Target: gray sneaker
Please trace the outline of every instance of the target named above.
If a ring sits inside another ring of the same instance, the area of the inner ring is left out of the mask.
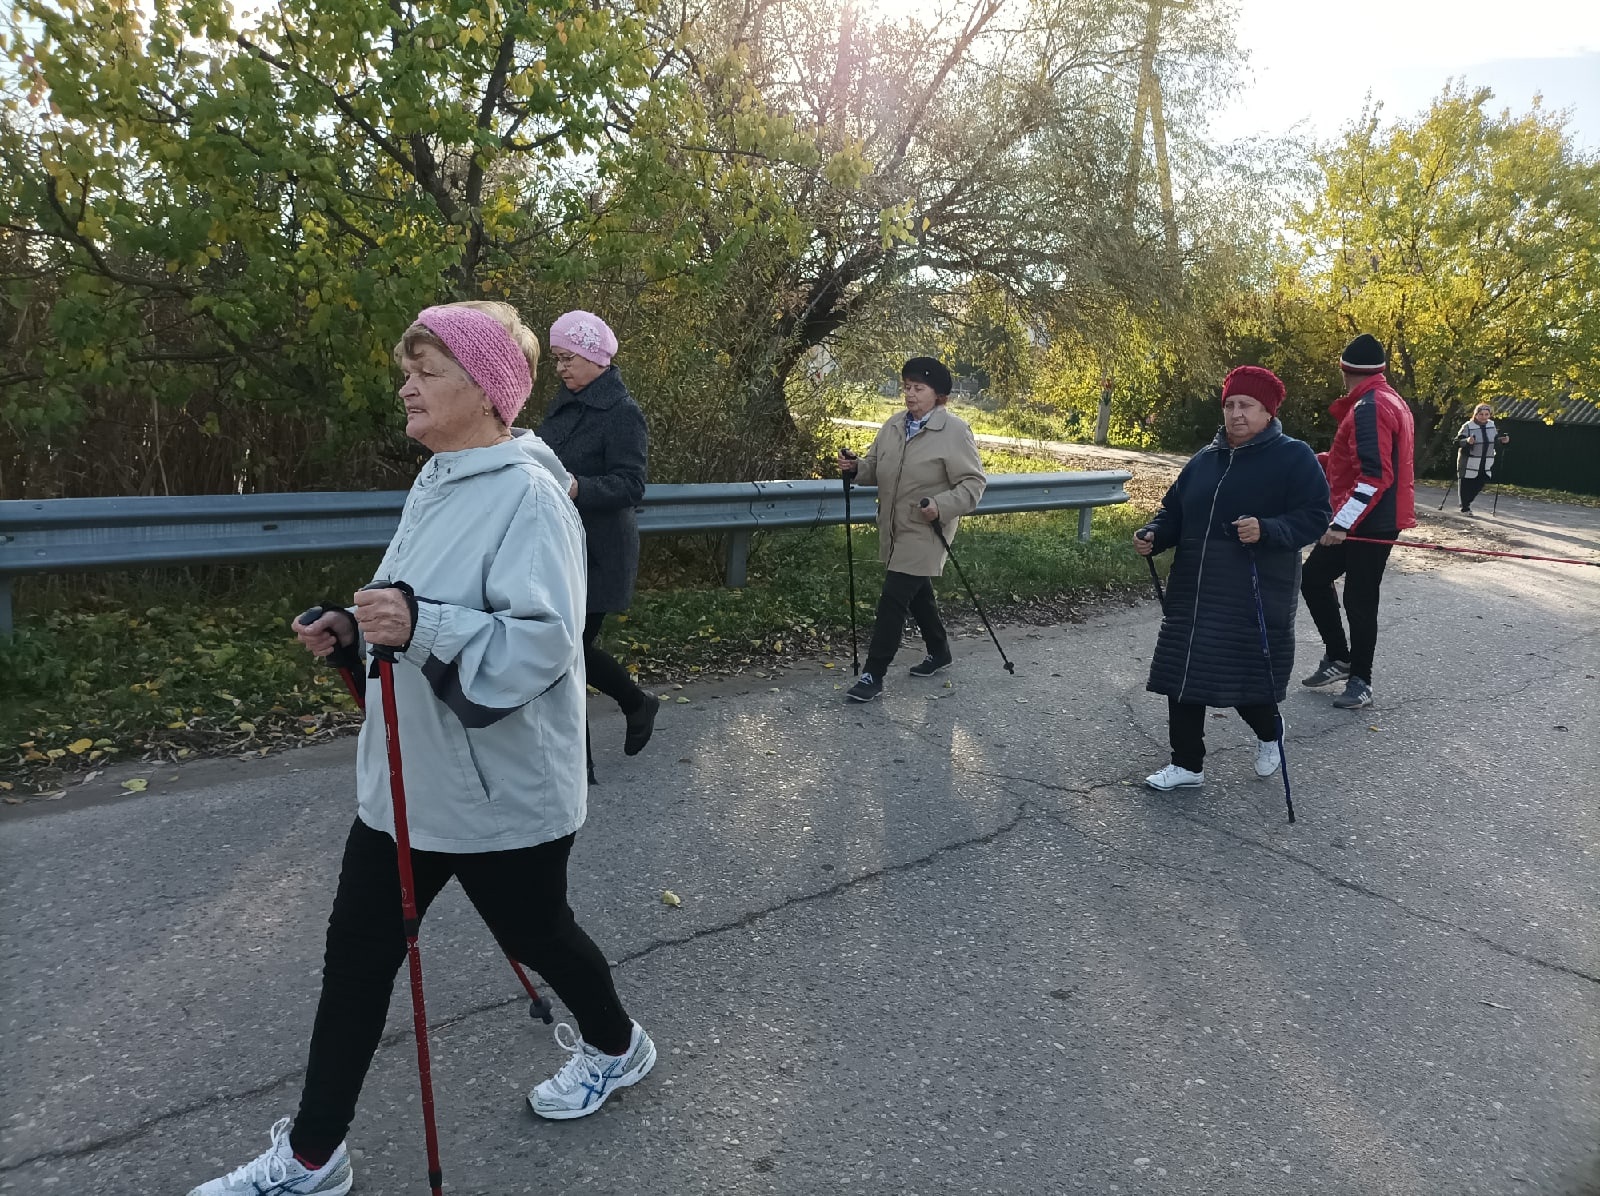
[[[1373,702],[1373,693],[1371,685],[1357,677],[1350,677],[1342,694],[1333,700],[1333,706],[1342,709],[1358,709],[1371,706]]]
[[[187,1196],[346,1196],[353,1187],[353,1171],[345,1144],[341,1143],[326,1165],[316,1171],[310,1171],[295,1158],[289,1143],[290,1118],[281,1118],[270,1130],[270,1148],[257,1158],[224,1176],[191,1189]]]
[[[1316,670],[1301,680],[1301,684],[1306,687],[1318,688],[1349,679],[1351,675],[1349,662],[1334,661],[1325,656],[1322,657]]]

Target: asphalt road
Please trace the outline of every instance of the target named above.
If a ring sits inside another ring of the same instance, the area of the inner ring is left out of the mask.
[[[1329,692],[1292,692],[1286,707],[1299,824],[1286,825],[1279,782],[1254,779],[1246,730],[1231,713],[1211,719],[1206,789],[1158,796],[1137,781],[1165,761],[1164,702],[1142,689],[1157,616],[1153,602],[1111,609],[1080,626],[1002,629],[1018,673],[1007,676],[986,637],[960,641],[950,686],[895,675],[881,703],[843,706],[841,667],[676,692],[645,755],[624,759],[620,717],[595,705],[601,779],[574,857],[572,893],[581,920],[616,961],[620,992],[662,1051],[655,1074],[583,1122],[538,1123],[521,1097],[561,1061],[457,889],[440,899],[423,933],[447,1191],[458,1193],[1333,1193],[1353,1195],[1600,1194],[1600,783],[1600,581],[1590,569],[1403,553],[1386,587],[1374,709],[1334,711]],[[352,812],[351,743],[265,759],[161,771],[140,797],[111,788],[0,817],[0,1193],[172,1194],[257,1154],[273,1119],[294,1111],[340,842]],[[353,1130],[358,1192],[398,1196],[426,1191],[408,1004],[402,985]],[[1595,557],[1600,513],[1506,501],[1494,527],[1503,547]],[[1300,672],[1318,655],[1309,621],[1302,621]]]

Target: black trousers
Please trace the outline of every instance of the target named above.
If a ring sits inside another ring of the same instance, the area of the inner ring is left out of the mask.
[[[1334,661],[1349,661],[1352,675],[1371,685],[1376,642],[1381,583],[1392,546],[1349,542],[1331,546],[1317,545],[1306,559],[1302,570],[1301,593],[1324,643],[1325,656]],[[1343,606],[1349,621],[1348,641],[1339,611],[1339,600],[1333,582],[1344,576]],[[1393,530],[1362,530],[1361,535],[1377,539],[1393,539],[1399,534]]]
[[[930,655],[939,656],[948,653],[948,635],[940,619],[930,577],[887,571],[881,592],[864,670],[880,681],[899,649],[908,612],[917,624]]]
[[[1172,764],[1196,772],[1202,771],[1205,754],[1204,732],[1207,707],[1202,704],[1181,703],[1169,696],[1169,738]],[[1234,709],[1250,727],[1260,741],[1276,741],[1278,734],[1278,706],[1274,703],[1239,706]]]
[[[314,1155],[332,1151],[345,1137],[367,1072],[383,1031],[395,979],[406,955],[395,841],[356,819],[349,834],[327,935],[322,988],[311,1039],[307,1072],[290,1142],[295,1149]],[[501,946],[520,962],[538,972],[575,1017],[585,1040],[610,1054],[625,1052],[632,1025],[617,995],[605,956],[577,924],[566,899],[567,860],[575,835],[524,849],[473,854],[412,851],[419,917],[454,875]]]
[[[1466,510],[1492,479],[1480,471],[1478,475],[1474,477],[1462,476],[1459,489],[1462,509]]]
[[[631,714],[644,704],[645,695],[626,668],[604,650],[596,646],[605,616],[604,611],[587,614],[582,638],[588,684],[614,700],[625,714]]]

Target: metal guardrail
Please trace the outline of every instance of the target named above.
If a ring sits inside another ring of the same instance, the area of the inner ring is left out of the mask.
[[[243,561],[385,548],[394,534],[406,491],[383,491],[164,497],[129,497],[0,501],[0,636],[12,632],[12,579],[30,574]],[[838,480],[808,480],[648,486],[640,508],[640,532],[647,534],[728,533],[726,585],[744,585],[751,533],[761,530],[843,524],[844,492]],[[1088,540],[1093,507],[1125,503],[1127,471],[991,475],[977,514],[1078,508],[1078,539]],[[874,521],[876,488],[856,487],[852,502],[852,523]]]

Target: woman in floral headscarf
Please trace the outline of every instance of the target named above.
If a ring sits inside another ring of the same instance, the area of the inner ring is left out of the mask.
[[[583,311],[570,311],[556,320],[550,331],[550,350],[561,385],[537,431],[572,476],[569,491],[585,525],[588,553],[588,610],[583,637],[588,683],[617,702],[626,719],[624,754],[635,755],[649,743],[660,700],[639,687],[626,669],[596,643],[606,614],[625,612],[632,603],[640,548],[636,512],[645,488],[648,449],[647,432],[643,413],[630,395],[612,359],[619,347],[614,333],[599,316]]]

